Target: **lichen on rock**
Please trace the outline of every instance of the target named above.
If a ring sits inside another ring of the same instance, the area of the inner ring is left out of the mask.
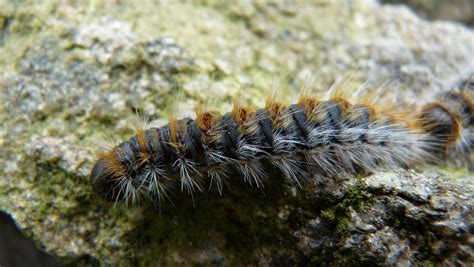
[[[372,265],[467,264],[473,259],[473,174],[463,169],[448,169],[437,166],[422,166],[415,170],[382,170],[367,177],[316,177],[300,188],[274,174],[263,190],[251,187],[236,177],[222,196],[212,190],[195,196],[194,202],[184,193],[178,192],[172,196],[173,203],[147,203],[139,208],[105,203],[92,193],[88,175],[100,135],[111,136],[120,141],[131,135],[129,113],[140,113],[160,123],[176,108],[182,114],[190,114],[196,103],[205,102],[219,111],[231,110],[231,100],[238,96],[251,105],[263,105],[268,88],[277,82],[280,96],[293,99],[310,74],[318,73],[314,91],[322,92],[345,75],[351,74],[353,85],[391,83],[381,88],[401,102],[426,102],[474,73],[474,31],[467,27],[447,22],[427,22],[405,8],[381,5],[374,1],[307,1],[284,4],[240,1],[232,4],[204,1],[180,3],[111,3],[93,0],[86,8],[70,1],[37,3],[0,3],[0,67],[2,73],[0,113],[0,209],[11,214],[21,229],[48,253],[59,256],[62,263],[76,265],[257,265],[315,265],[368,264]]]

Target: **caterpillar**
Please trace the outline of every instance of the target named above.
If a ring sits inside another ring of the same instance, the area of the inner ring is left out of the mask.
[[[159,201],[168,198],[169,191],[178,186],[192,197],[194,192],[203,191],[206,182],[211,186],[215,184],[219,193],[223,192],[223,181],[235,173],[247,183],[262,188],[270,170],[277,170],[290,181],[298,185],[318,174],[334,176],[369,173],[381,166],[406,168],[447,157],[459,158],[464,162],[472,162],[472,149],[474,145],[473,112],[472,93],[467,89],[450,92],[440,97],[439,101],[425,105],[419,112],[397,112],[367,100],[353,102],[337,93],[323,99],[319,99],[304,92],[300,94],[297,104],[286,105],[269,97],[264,108],[256,109],[235,102],[232,111],[222,115],[218,112],[196,108],[196,118],[177,119],[174,115],[169,116],[169,123],[159,128],[137,128],[136,135],[114,147],[100,153],[91,172],[91,181],[94,191],[105,200],[118,202],[124,199],[127,204],[140,202],[144,197]]]

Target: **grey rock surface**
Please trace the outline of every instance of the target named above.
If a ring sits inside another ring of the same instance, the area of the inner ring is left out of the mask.
[[[322,94],[335,82],[350,74],[350,86],[377,86],[396,103],[422,105],[474,73],[474,30],[455,23],[425,21],[406,8],[381,5],[368,1],[306,1],[283,4],[239,1],[231,5],[220,3],[111,3],[95,0],[85,7],[72,2],[0,2],[0,70],[3,74],[0,89],[0,209],[12,215],[20,228],[48,253],[56,255],[63,264],[144,266],[155,265],[281,266],[290,265],[470,265],[473,260],[473,211],[474,189],[472,172],[463,169],[439,166],[420,166],[414,170],[381,170],[367,177],[316,177],[301,188],[275,175],[265,182],[265,190],[249,187],[237,176],[222,197],[212,190],[196,196],[193,202],[186,194],[177,192],[172,198],[173,203],[149,204],[137,207],[105,203],[92,193],[88,175],[101,139],[121,141],[133,134],[131,114],[138,113],[162,125],[172,111],[180,117],[192,114],[193,106],[201,102],[223,112],[230,110],[237,94],[247,104],[262,106],[268,90],[276,80],[280,97],[292,100],[311,75],[318,77],[310,86]]]

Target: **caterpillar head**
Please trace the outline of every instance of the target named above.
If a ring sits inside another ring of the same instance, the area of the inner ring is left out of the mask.
[[[106,156],[103,156],[98,159],[92,169],[90,177],[91,177],[91,181],[94,192],[105,200],[108,201],[116,201],[121,200],[124,196],[124,194],[120,193],[120,179],[117,170],[117,163]]]

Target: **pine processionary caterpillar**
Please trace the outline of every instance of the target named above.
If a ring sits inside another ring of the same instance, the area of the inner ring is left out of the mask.
[[[136,135],[106,152],[100,153],[91,173],[91,180],[94,190],[103,198],[110,201],[124,200],[128,203],[138,203],[144,196],[159,201],[168,197],[169,191],[175,184],[191,195],[197,191],[204,191],[204,179],[216,185],[220,194],[223,189],[223,181],[232,172],[237,172],[249,184],[261,187],[270,167],[281,172],[284,177],[299,185],[306,179],[310,179],[317,173],[324,175],[342,175],[350,173],[368,173],[381,165],[406,168],[453,153],[468,161],[474,144],[473,111],[472,93],[466,92],[452,92],[445,95],[439,101],[426,106],[416,115],[395,114],[368,103],[352,103],[344,98],[335,95],[326,100],[321,100],[303,93],[296,104],[286,105],[269,98],[265,107],[257,110],[234,103],[233,110],[223,115],[213,111],[196,110],[196,119],[187,118],[178,120],[173,116],[169,116],[169,123],[161,128],[137,129]]]

